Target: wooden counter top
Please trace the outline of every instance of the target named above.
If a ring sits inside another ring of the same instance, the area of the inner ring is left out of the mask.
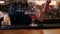
[[[35,30],[31,29],[27,30],[29,29],[24,30],[26,29],[22,30],[0,30],[0,34],[60,34],[60,29],[42,29],[44,30],[40,29]]]

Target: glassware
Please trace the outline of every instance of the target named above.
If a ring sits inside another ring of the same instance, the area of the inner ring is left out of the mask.
[[[59,8],[60,4],[60,0],[56,0],[57,5]]]
[[[7,13],[6,15],[5,13],[3,21],[1,23],[2,27],[3,26],[11,25],[10,18]]]
[[[36,17],[33,15],[31,16],[32,20],[32,24],[29,25],[31,26],[36,26],[38,25],[34,23]]]

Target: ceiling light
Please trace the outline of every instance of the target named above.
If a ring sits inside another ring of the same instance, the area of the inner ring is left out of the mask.
[[[0,1],[0,3],[6,3],[4,1]]]

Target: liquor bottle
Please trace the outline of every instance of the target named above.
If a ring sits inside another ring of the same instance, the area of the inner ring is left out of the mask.
[[[60,4],[60,0],[56,0],[57,5],[59,8]]]
[[[4,18],[2,22],[1,21],[1,25],[6,26],[7,26],[11,25],[10,18],[7,14],[3,16],[5,17]]]

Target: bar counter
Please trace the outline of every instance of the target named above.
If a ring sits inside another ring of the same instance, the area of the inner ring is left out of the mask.
[[[0,30],[0,34],[60,34],[60,28],[59,29],[58,28],[57,29],[18,29],[18,30],[9,30],[13,28],[5,28],[5,29],[8,29],[8,30]],[[4,28],[3,28],[4,29]]]
[[[35,26],[23,25],[16,25],[6,26],[2,26],[1,25],[0,30],[14,30],[25,29],[54,29],[58,28],[59,29],[60,28],[60,24],[40,24],[36,26]]]

